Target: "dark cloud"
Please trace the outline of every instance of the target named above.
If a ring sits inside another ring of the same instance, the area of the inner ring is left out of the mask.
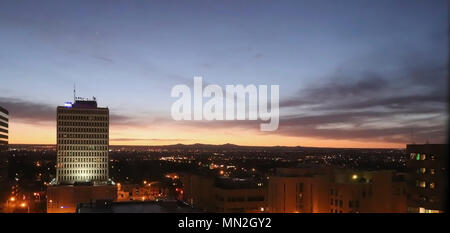
[[[56,117],[56,107],[52,107],[46,104],[38,103],[17,98],[10,98],[0,97],[0,105],[7,109],[9,112],[10,118],[13,118],[15,120],[21,121],[44,122],[55,121]]]
[[[345,71],[337,72],[329,78],[328,82],[318,85],[312,85],[298,91],[299,95],[280,101],[280,107],[287,107],[304,106],[318,104],[325,108],[347,108],[353,106],[356,108],[379,106],[390,106],[417,104],[436,102],[441,104],[447,102],[447,78],[448,74],[446,65],[438,65],[425,63],[418,65],[410,65],[401,67],[397,73],[398,77],[383,77],[383,75],[375,72],[368,72],[357,74],[346,73]]]
[[[280,127],[279,133],[283,135],[299,137],[298,136],[319,138],[324,139],[350,140],[367,141],[373,141],[393,143],[410,143],[415,142],[424,143],[427,141],[444,143],[446,139],[445,129],[440,126],[429,126],[407,127],[370,128],[362,128],[354,127],[350,129],[341,129],[337,128],[331,129],[326,129],[308,126],[297,125],[294,127],[287,127],[285,124]]]
[[[423,104],[428,104],[428,106],[435,104],[446,104],[446,97],[439,94],[433,93],[429,93],[431,94],[423,95],[393,96],[389,97],[382,97],[364,100],[362,101],[356,101],[348,103],[342,103],[332,106],[324,106],[320,109],[328,109],[326,110],[335,109],[347,110],[352,109],[360,109],[376,107],[383,107],[388,108],[392,110],[397,109],[409,109],[413,112],[423,112]],[[439,111],[443,109],[434,109],[434,111]],[[430,107],[426,109],[430,112]]]
[[[282,112],[288,108],[297,113],[281,119],[278,133],[283,135],[337,139],[362,140],[376,140],[388,142],[396,142],[407,143],[416,140],[422,143],[426,141],[437,142],[445,142],[447,134],[447,67],[426,62],[419,64],[400,66],[397,73],[390,76],[371,72],[359,73],[359,78],[355,79],[353,74],[340,71],[330,78],[328,82],[306,88],[299,91],[297,96],[286,99],[280,102]]]
[[[299,95],[287,99],[280,102],[280,107],[287,107],[307,105],[320,104],[326,103],[327,101],[346,98],[358,97],[363,95],[377,93],[388,85],[388,82],[375,74],[371,73],[366,75],[364,78],[353,82],[349,77],[342,77],[340,73],[338,77],[333,77],[330,81],[322,85],[311,86],[298,91]]]
[[[259,132],[259,126],[263,121],[252,121],[248,120],[242,121],[172,121],[172,124],[205,129],[224,129],[239,130],[243,129],[250,130],[254,130],[254,133],[263,134],[277,134],[282,136],[301,137],[306,137],[324,139],[346,140],[369,141],[373,141],[395,143],[405,143],[418,142],[423,143],[427,141],[432,142],[445,142],[446,138],[446,127],[442,121],[442,116],[438,115],[433,115],[417,119],[408,119],[407,117],[412,115],[417,117],[417,113],[406,111],[400,111],[394,114],[390,112],[374,111],[362,111],[360,112],[352,112],[326,113],[303,116],[298,115],[281,117],[280,122],[279,129],[272,132]],[[394,120],[394,115],[399,118]],[[401,119],[403,115],[406,119]],[[171,121],[167,119],[166,123]]]
[[[48,104],[43,103],[39,103],[18,98],[10,98],[0,97],[0,105],[7,109],[9,112],[10,119],[14,119],[14,121],[25,122],[27,123],[32,122],[44,123],[51,122],[56,122],[56,107]],[[110,113],[110,121],[111,125],[121,125],[125,124],[129,126],[141,126],[145,123],[138,121],[131,117],[113,113]]]
[[[415,64],[400,66],[396,73],[390,75],[369,71],[357,73],[342,70],[327,78],[327,82],[306,87],[298,91],[298,95],[281,101],[281,114],[279,129],[274,132],[259,132],[263,134],[276,134],[295,137],[308,137],[324,139],[370,141],[394,143],[428,142],[441,143],[445,142],[447,138],[447,69],[442,65],[436,65],[432,63]],[[173,124],[189,126],[196,128],[251,129],[258,131],[261,121],[180,121]]]

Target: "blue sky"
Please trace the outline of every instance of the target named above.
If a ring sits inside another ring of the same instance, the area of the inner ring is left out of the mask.
[[[113,113],[141,119],[170,118],[169,111],[174,99],[170,98],[170,89],[177,84],[190,84],[194,75],[203,76],[204,82],[218,84],[279,84],[281,103],[297,99],[308,100],[312,95],[304,96],[308,91],[319,90],[327,92],[335,86],[349,87],[355,84],[373,81],[373,76],[389,83],[388,88],[378,90],[379,96],[416,96],[426,93],[446,92],[441,85],[431,86],[420,81],[425,76],[424,71],[447,65],[448,1],[371,1],[360,0],[356,1],[38,1],[0,1],[0,78],[0,103],[11,106],[13,102],[55,106],[71,99],[74,82],[81,97],[97,96],[100,105],[109,106]],[[317,108],[317,104],[281,108],[282,115],[292,117],[330,114],[330,108]],[[339,100],[350,103],[356,99],[363,100],[373,99],[373,93],[363,91],[352,97],[332,96],[324,97],[320,104],[324,106],[338,104]],[[442,107],[446,100],[419,103],[425,106],[440,104],[434,114],[440,114],[434,125],[443,125],[447,116]],[[319,137],[314,133],[299,136],[282,130],[278,133],[291,137]],[[443,74],[438,72],[436,85],[445,82]],[[408,75],[415,75],[422,70],[417,80],[408,79]],[[379,111],[387,106],[376,106],[369,111]],[[401,124],[410,126],[412,122],[405,120]],[[321,128],[317,125],[305,131]],[[350,140],[365,140],[363,137]],[[386,140],[375,137],[375,141]],[[381,119],[380,125],[387,119]]]

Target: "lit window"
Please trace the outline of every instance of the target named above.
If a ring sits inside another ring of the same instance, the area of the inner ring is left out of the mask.
[[[433,182],[432,181],[429,185],[430,189],[434,189],[435,187],[435,183]]]
[[[426,172],[426,168],[420,168],[420,173],[424,174]]]
[[[420,160],[425,160],[426,159],[426,155],[424,154],[422,154]]]
[[[426,182],[425,181],[421,181],[420,180],[419,185],[421,188],[425,188],[426,186]]]
[[[441,213],[441,211],[437,210],[435,210],[425,209],[425,213]]]

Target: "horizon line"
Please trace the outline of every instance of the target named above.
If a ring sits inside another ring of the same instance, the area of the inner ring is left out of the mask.
[[[364,147],[324,147],[302,146],[299,145],[295,146],[285,146],[279,145],[273,146],[269,146],[247,145],[241,145],[229,143],[221,144],[212,144],[198,143],[188,144],[179,143],[175,144],[155,145],[108,145],[111,146],[136,147],[156,147],[173,146],[182,145],[186,146],[201,145],[222,146],[227,145],[232,145],[240,147],[265,147],[270,148],[279,147],[296,148],[294,147],[308,148],[312,148],[333,149],[395,149],[397,150],[402,149],[406,149],[406,145],[422,145],[415,143],[407,144],[406,143],[404,148],[397,148],[393,147],[389,148],[389,147],[384,148]],[[19,143],[15,143],[13,144],[8,144],[11,145],[15,145],[46,146],[55,146],[58,144],[31,144]],[[434,144],[440,144],[438,143],[431,143]],[[439,143],[442,144],[446,144],[444,143]]]

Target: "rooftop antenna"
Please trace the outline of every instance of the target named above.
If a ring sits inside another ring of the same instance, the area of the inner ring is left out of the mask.
[[[74,97],[74,103],[76,100],[76,87],[74,82],[74,87],[73,91]]]

